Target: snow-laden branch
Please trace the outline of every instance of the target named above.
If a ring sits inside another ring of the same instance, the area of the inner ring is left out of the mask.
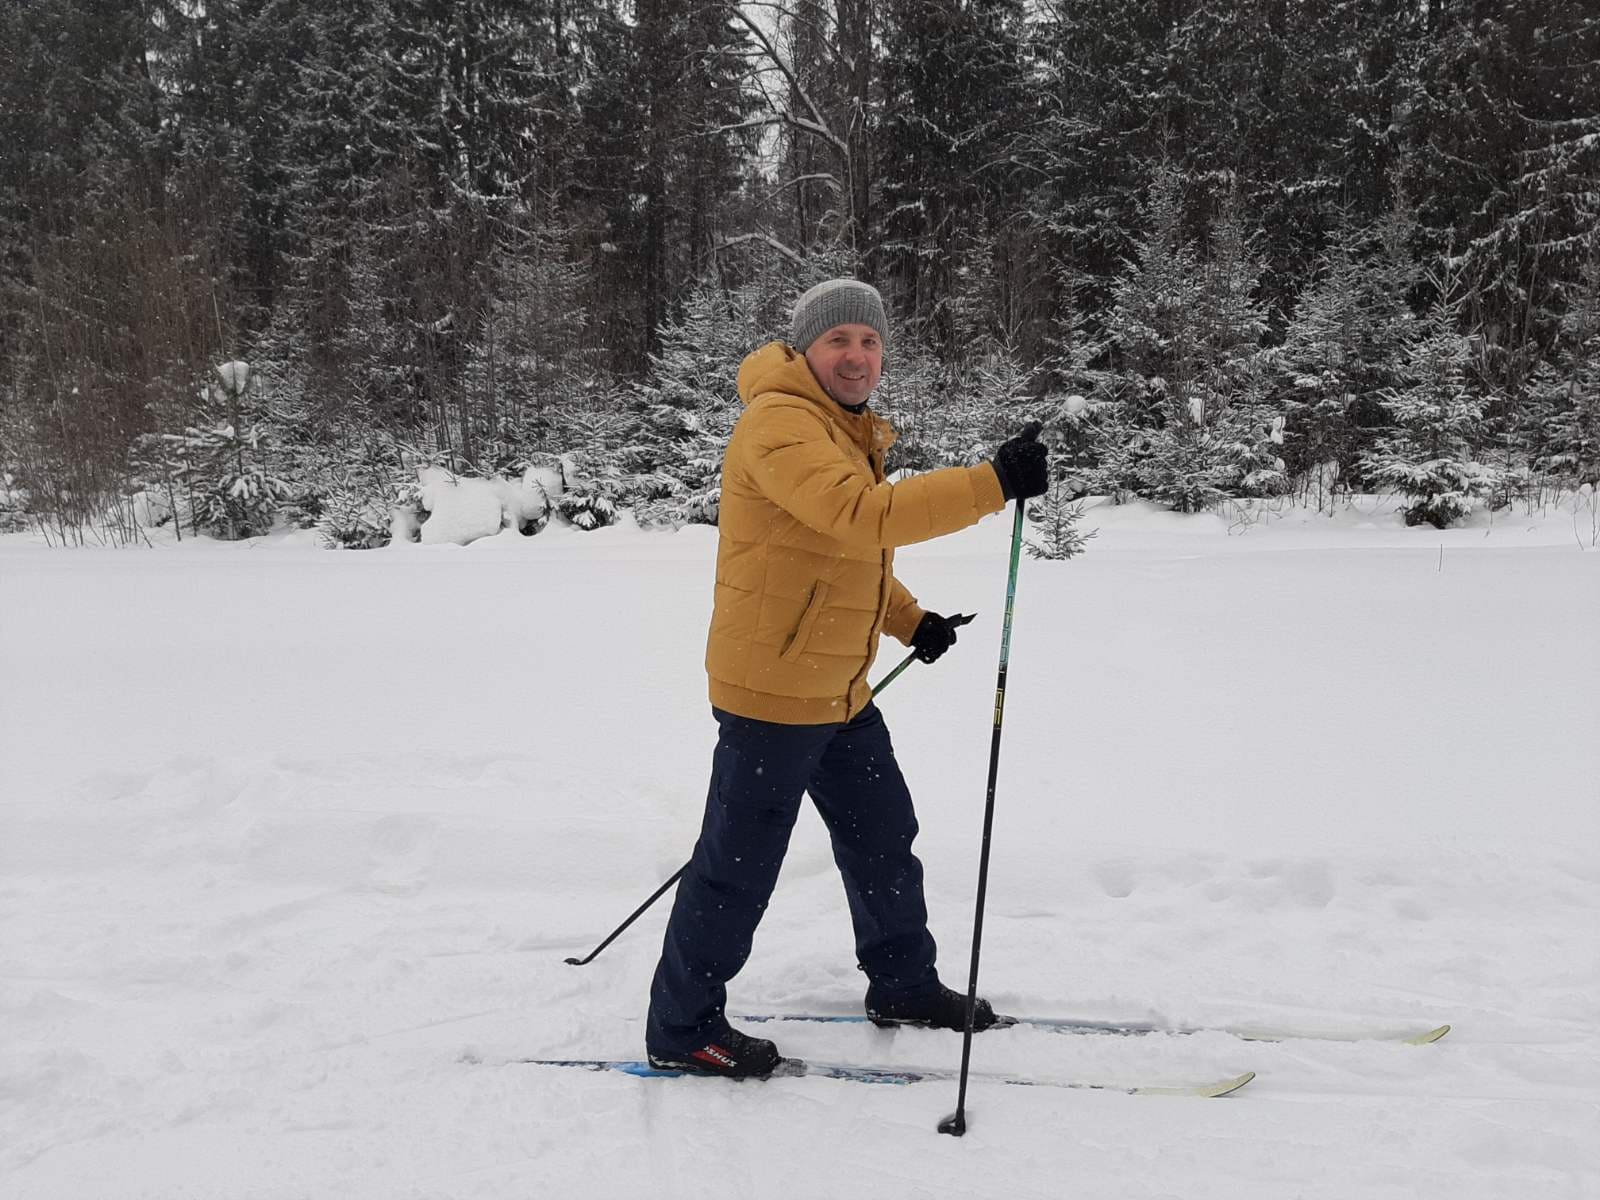
[[[715,247],[717,251],[752,242],[761,242],[781,254],[796,266],[803,266],[805,262],[804,257],[771,234],[764,232],[755,232],[732,236],[720,240]]]
[[[833,132],[821,110],[808,93],[791,65],[787,63],[767,32],[739,7],[733,7],[732,14],[744,24],[766,53],[769,59],[786,78],[794,92],[801,100],[810,116],[808,120],[787,110],[784,115],[791,126],[818,136],[832,145],[842,158],[848,162],[849,154],[847,143]]]

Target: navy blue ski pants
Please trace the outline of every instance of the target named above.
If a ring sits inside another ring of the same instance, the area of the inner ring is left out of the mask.
[[[808,790],[829,832],[853,921],[857,959],[879,997],[912,996],[938,986],[935,943],[927,928],[922,866],[910,848],[918,830],[911,797],[897,763],[882,714],[870,703],[852,722],[817,725],[788,725],[745,718],[713,708],[720,729],[701,834],[677,891],[652,989],[646,1040],[651,1054],[671,1055],[699,1048],[726,1030],[726,985],[747,962],[756,928],[772,894],[804,794]]]

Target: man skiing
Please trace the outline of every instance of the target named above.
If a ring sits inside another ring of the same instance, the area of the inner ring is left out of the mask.
[[[910,848],[918,829],[910,796],[866,677],[884,630],[931,663],[956,641],[955,629],[940,614],[924,610],[892,573],[894,548],[964,529],[1013,500],[1043,494],[1047,485],[1045,450],[1037,441],[1014,438],[999,447],[991,463],[931,471],[890,485],[883,459],[896,434],[867,404],[880,378],[888,327],[880,294],[866,283],[838,278],[809,289],[794,306],[789,342],[773,341],[744,359],[737,379],[745,407],[724,453],[714,607],[706,656],[712,711],[720,726],[701,834],[678,888],[652,987],[646,1041],[651,1064],[702,1074],[764,1077],[782,1062],[774,1043],[733,1030],[725,1017],[726,985],[742,968],[777,878],[804,792],[809,792],[829,832],[852,917],[858,963],[868,976],[866,1011],[874,1022],[964,1029],[967,998],[940,983],[924,900],[922,866]],[[993,1008],[979,999],[973,1029],[993,1025]]]

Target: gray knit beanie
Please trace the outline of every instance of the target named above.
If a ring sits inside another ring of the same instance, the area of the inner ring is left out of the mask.
[[[803,354],[817,338],[834,326],[846,324],[861,324],[873,328],[886,345],[888,338],[886,317],[880,293],[872,286],[853,279],[843,278],[825,281],[809,289],[795,302],[791,326],[791,344]]]

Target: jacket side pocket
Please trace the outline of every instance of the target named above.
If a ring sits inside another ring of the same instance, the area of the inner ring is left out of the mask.
[[[795,633],[781,652],[780,659],[784,661],[795,661],[805,649],[817,620],[824,606],[829,587],[826,582],[818,581],[797,626]]]

